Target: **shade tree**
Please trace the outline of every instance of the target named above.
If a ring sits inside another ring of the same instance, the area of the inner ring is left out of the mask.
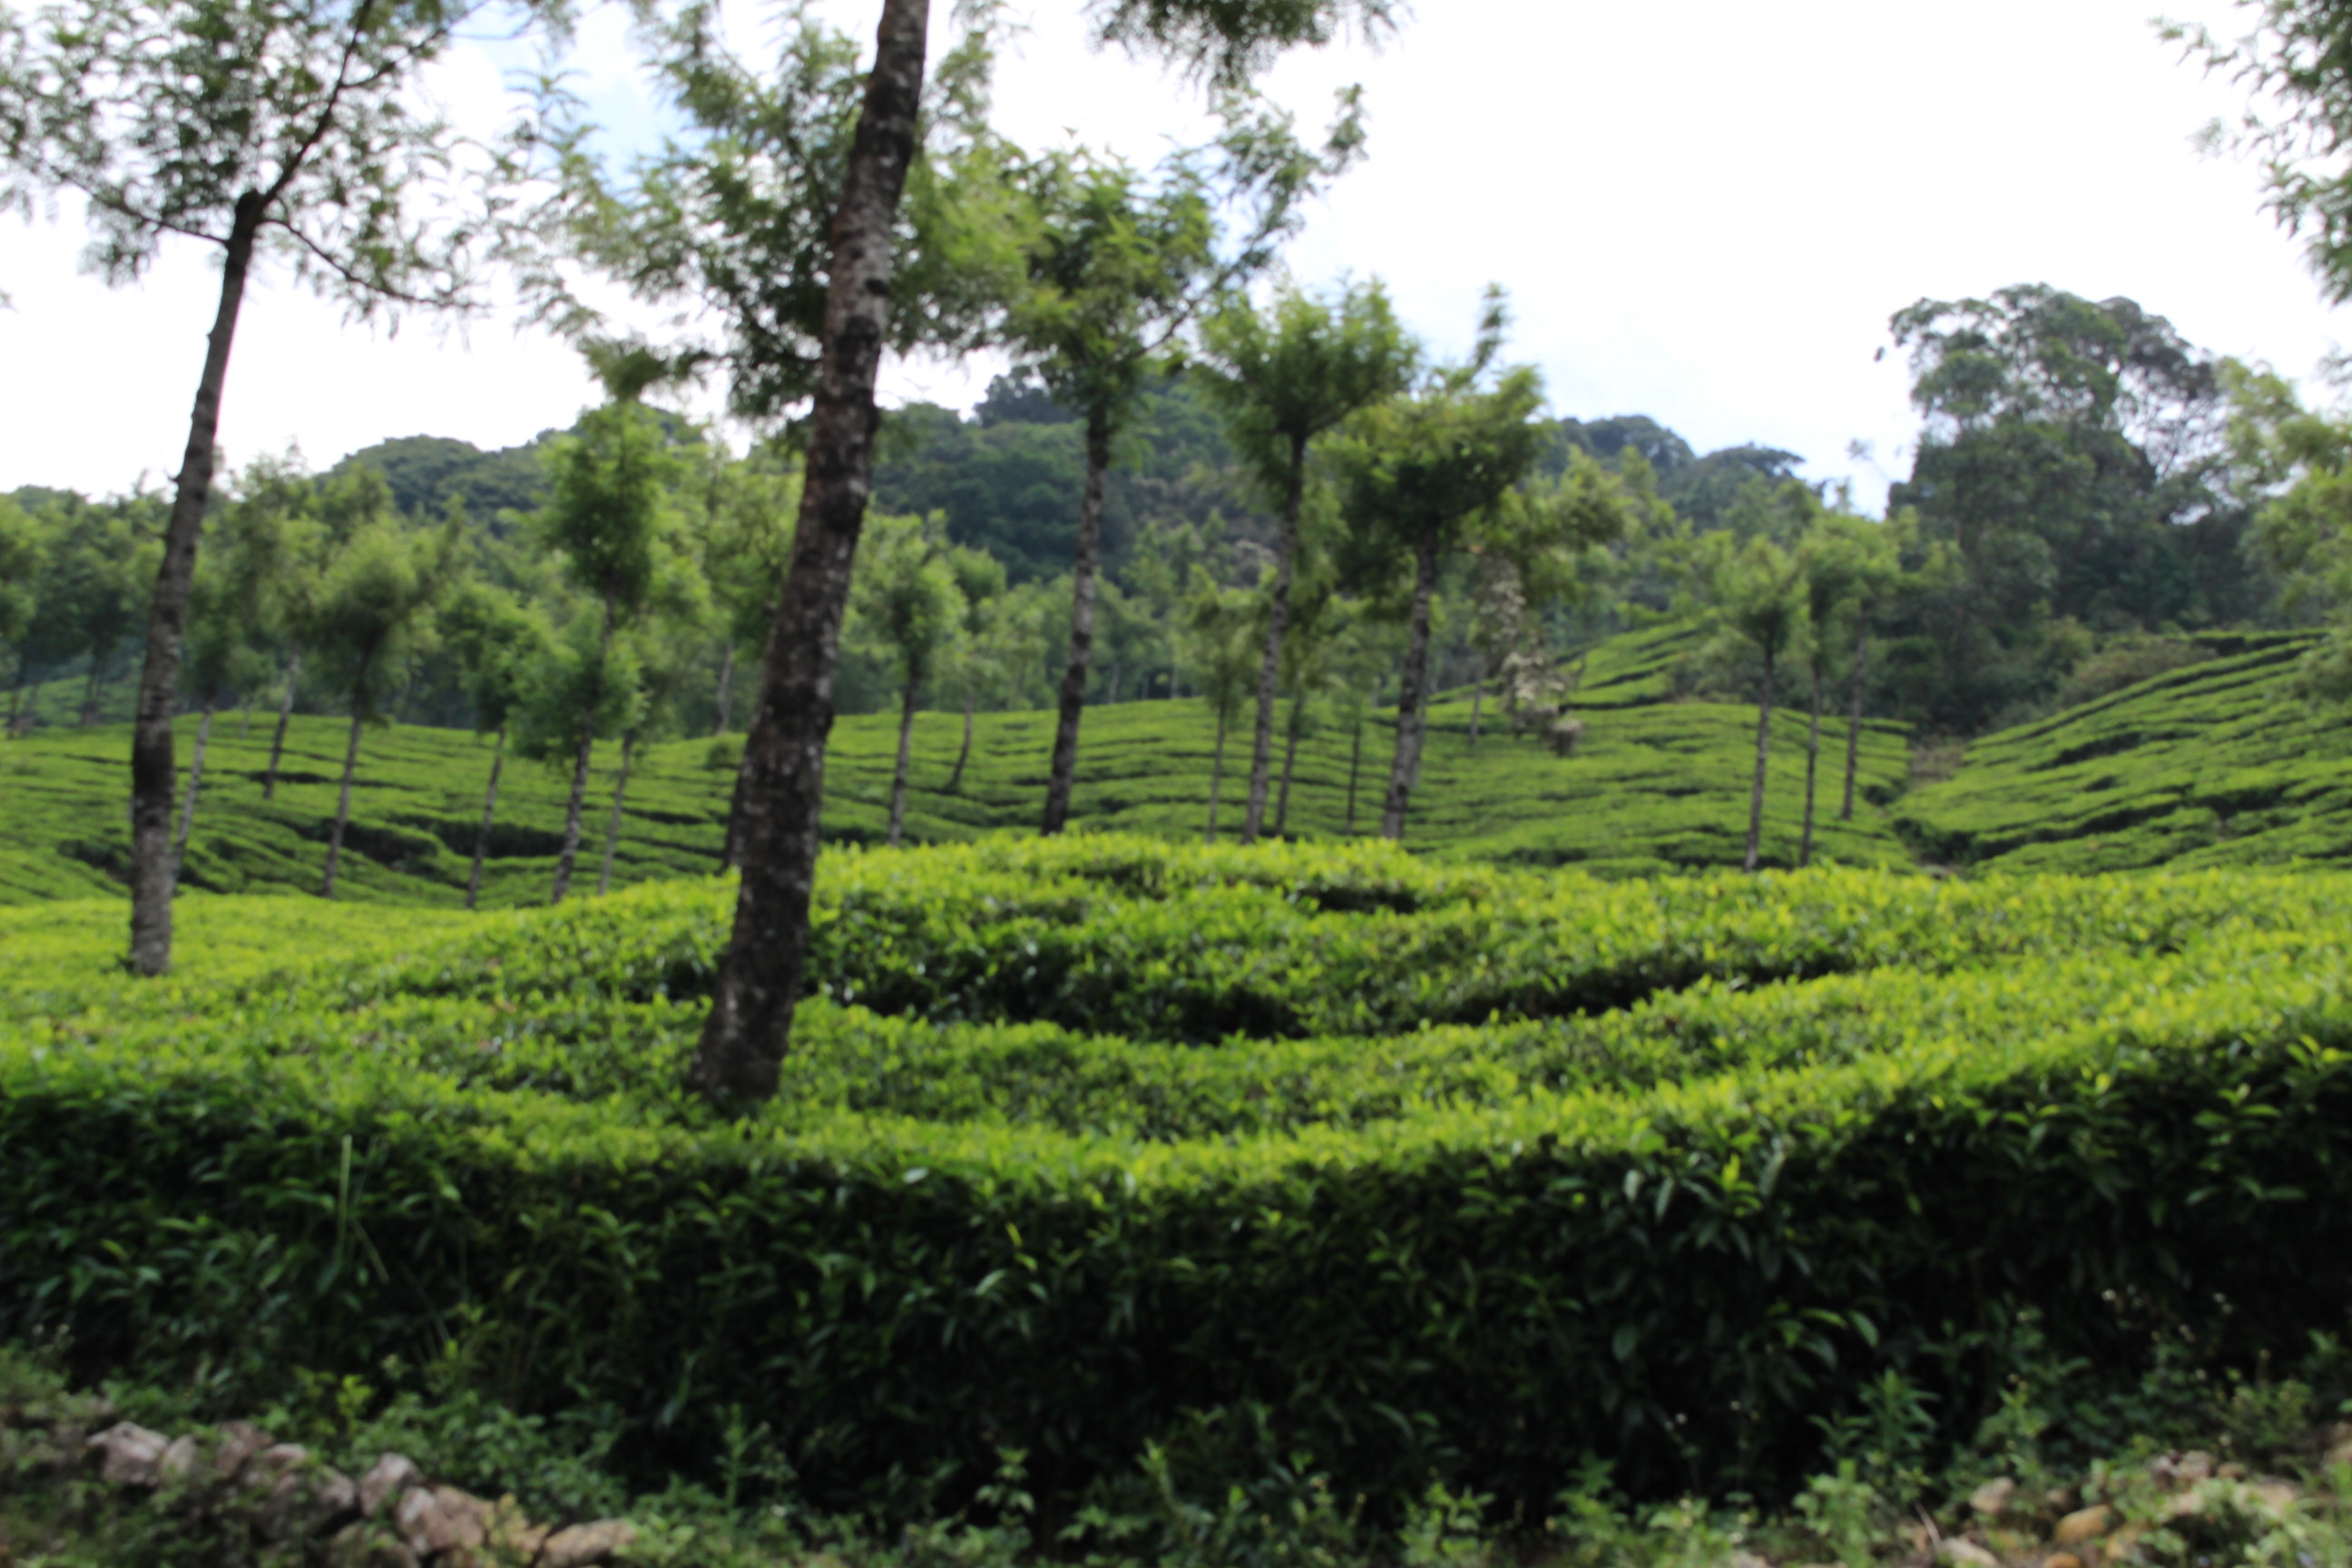
[[[79,197],[94,235],[85,259],[111,284],[142,278],[169,239],[207,247],[221,262],[216,300],[146,611],[146,645],[133,727],[131,966],[142,975],[162,974],[171,961],[173,720],[196,554],[213,489],[217,429],[231,351],[250,278],[268,259],[362,318],[407,309],[459,309],[474,302],[478,230],[492,204],[459,198],[477,175],[495,185],[495,164],[461,171],[456,132],[418,108],[417,81],[482,6],[478,0],[59,0],[0,25],[0,205],[27,212],[64,192]],[[542,2],[523,14],[560,25],[561,9]]]
[[[1196,582],[1187,610],[1179,645],[1186,673],[1206,702],[1215,724],[1204,840],[1215,842],[1228,731],[1252,685],[1262,628],[1262,604],[1250,589],[1218,585],[1203,576]]]
[[[1727,533],[1708,536],[1707,582],[1714,624],[1721,642],[1753,652],[1760,662],[1752,779],[1743,867],[1751,873],[1759,868],[1772,711],[1780,664],[1792,651],[1802,648],[1810,629],[1805,560],[1759,533],[1738,547]]]
[[[551,655],[551,632],[541,613],[500,586],[477,576],[460,582],[437,616],[441,641],[456,660],[477,733],[490,733],[493,745],[469,871],[465,905],[469,911],[477,907],[496,816],[504,760],[511,731],[529,693],[531,676]]]
[[[1300,549],[1300,531],[1310,446],[1356,411],[1404,391],[1421,357],[1420,344],[1400,325],[1380,282],[1343,282],[1328,293],[1311,293],[1285,279],[1263,308],[1237,298],[1203,322],[1198,374],[1225,419],[1227,432],[1279,517],[1272,579],[1268,586],[1265,646],[1258,679],[1249,790],[1241,842],[1253,842],[1260,832],[1266,806],[1276,702]],[[1289,750],[1296,754],[1297,705]]]
[[[1329,447],[1344,525],[1339,552],[1342,582],[1366,592],[1395,594],[1402,587],[1406,605],[1407,642],[1399,694],[1396,742],[1382,814],[1382,836],[1401,839],[1410,795],[1418,775],[1429,693],[1433,606],[1443,561],[1464,546],[1473,523],[1525,479],[1545,448],[1549,433],[1536,418],[1543,398],[1541,377],[1532,367],[1496,367],[1507,315],[1499,291],[1490,289],[1475,352],[1465,362],[1435,368],[1412,393],[1362,411]]]
[[[928,687],[961,627],[967,607],[941,517],[925,518],[868,517],[853,582],[848,637],[854,643],[865,643],[887,658],[898,689],[899,721],[887,816],[887,844],[894,848],[902,843],[915,718]]]

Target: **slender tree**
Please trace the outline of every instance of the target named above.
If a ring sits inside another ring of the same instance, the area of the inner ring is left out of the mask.
[[[1519,484],[1540,455],[1548,431],[1535,418],[1543,398],[1540,376],[1530,367],[1507,368],[1487,382],[1507,319],[1499,291],[1490,289],[1476,351],[1466,363],[1437,369],[1412,395],[1366,409],[1331,446],[1346,529],[1341,548],[1343,581],[1382,590],[1393,588],[1401,566],[1410,565],[1408,642],[1399,696],[1396,743],[1382,817],[1382,836],[1401,840],[1411,790],[1417,780],[1429,689],[1432,611],[1442,558],[1462,546],[1471,523]]]
[[[949,564],[961,597],[962,612],[952,647],[952,661],[963,697],[961,737],[957,760],[946,787],[950,794],[959,790],[972,748],[975,712],[983,686],[1002,674],[993,643],[1005,625],[999,612],[1008,582],[1003,563],[983,550],[960,546],[950,549]]]
[[[902,842],[914,721],[926,687],[959,628],[966,608],[946,538],[944,518],[936,514],[929,519],[870,517],[852,586],[850,638],[882,655],[892,665],[901,694],[897,756],[889,798],[887,844],[895,848]]]
[[[1403,392],[1419,361],[1419,346],[1398,323],[1383,289],[1376,281],[1342,285],[1331,295],[1313,295],[1286,283],[1262,311],[1239,300],[1207,319],[1202,334],[1202,382],[1224,416],[1228,432],[1276,509],[1279,521],[1260,670],[1248,799],[1240,841],[1255,842],[1264,823],[1270,772],[1274,715],[1298,558],[1300,525],[1310,445],[1358,410]]]
[[[197,567],[191,587],[183,677],[201,711],[173,848],[173,876],[175,888],[194,821],[214,718],[220,702],[235,689],[266,679],[267,668],[258,640],[271,580],[284,563],[285,536],[275,516],[266,509],[231,505],[215,524],[223,535]]]
[[[424,535],[389,520],[362,527],[339,552],[325,577],[309,631],[313,658],[328,689],[341,691],[350,708],[350,728],[322,881],[321,897],[334,898],[363,727],[371,721],[384,721],[383,699],[397,691],[405,661],[427,630],[430,608],[447,584],[455,542],[453,534]]]
[[[221,258],[220,287],[152,595],[132,742],[133,849],[131,966],[143,975],[163,973],[171,960],[173,712],[198,542],[210,500],[221,398],[244,296],[257,264],[275,255],[300,279],[364,315],[406,307],[453,308],[467,305],[476,222],[448,212],[454,133],[415,111],[417,79],[478,8],[478,0],[58,0],[33,16],[31,27],[0,31],[0,205],[24,207],[61,190],[81,196],[95,235],[89,260],[112,283],[137,279],[170,237],[213,246]]]
[[[1743,865],[1751,873],[1759,868],[1771,718],[1780,661],[1792,649],[1801,647],[1810,632],[1804,561],[1759,534],[1736,553],[1729,547],[1729,535],[1719,535],[1724,542],[1711,564],[1710,586],[1719,626],[1729,641],[1751,649],[1761,661],[1750,806]]]
[[[1204,581],[1198,584],[1186,616],[1183,648],[1191,677],[1208,704],[1215,725],[1205,837],[1206,842],[1215,842],[1228,731],[1250,688],[1262,610],[1257,595],[1242,588],[1222,588]]]
[[[478,578],[461,584],[437,617],[441,638],[457,658],[462,687],[471,707],[476,732],[493,735],[493,747],[468,879],[465,908],[477,909],[490,844],[509,731],[527,695],[530,674],[549,657],[551,635],[543,619],[502,588]]]
[[[695,1088],[720,1101],[772,1095],[803,978],[821,813],[824,748],[832,716],[832,684],[853,559],[870,486],[877,420],[873,392],[883,348],[906,335],[893,332],[893,301],[899,281],[900,202],[921,135],[929,0],[884,0],[875,51],[832,199],[795,205],[832,217],[817,240],[797,241],[792,253],[818,258],[793,275],[821,280],[822,312],[803,302],[789,314],[791,357],[816,373],[780,385],[747,355],[736,385],[777,396],[773,408],[808,395],[807,476],[790,564],[762,662],[761,688],[744,754],[743,868],[732,937],[719,969],[711,1008],[689,1077]],[[1240,80],[1272,46],[1321,41],[1351,15],[1376,25],[1386,17],[1383,0],[1116,0],[1098,14],[1107,35],[1206,63],[1220,79]],[[720,223],[712,232],[741,241],[756,225]],[[730,315],[737,330],[778,317],[752,310]],[[740,243],[716,248],[740,255]]]
[[[38,605],[37,591],[44,576],[49,550],[48,530],[10,499],[0,495],[0,643],[16,654],[16,683],[7,723],[0,733],[15,734],[33,663],[32,630]]]
[[[1276,245],[1296,227],[1298,202],[1349,162],[1361,138],[1351,96],[1346,98],[1328,151],[1318,157],[1294,142],[1288,120],[1236,97],[1225,102],[1226,130],[1214,149],[1178,152],[1149,178],[1119,160],[1075,153],[1049,161],[1034,178],[1041,216],[1028,252],[1028,285],[1012,310],[1009,330],[1017,356],[1084,426],[1085,477],[1073,558],[1070,633],[1043,821],[1045,834],[1059,833],[1066,822],[1093,651],[1102,509],[1114,444],[1132,421],[1151,382],[1171,372],[1176,336],[1234,289],[1271,263]],[[1246,208],[1249,218],[1229,236],[1220,214]]]
[[[610,378],[615,399],[583,416],[575,435],[558,442],[548,456],[549,498],[536,522],[540,534],[564,560],[567,577],[593,601],[596,620],[595,643],[571,668],[580,683],[574,694],[580,705],[562,840],[551,885],[550,903],[561,902],[569,891],[580,843],[585,793],[601,716],[615,700],[604,685],[619,681],[619,663],[611,657],[616,634],[633,626],[649,606],[672,544],[677,518],[667,490],[682,469],[656,415],[635,399],[648,381],[623,369]],[[620,701],[623,710],[635,711],[635,697]]]

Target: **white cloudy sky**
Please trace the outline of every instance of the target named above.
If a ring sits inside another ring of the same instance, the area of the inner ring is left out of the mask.
[[[1989,0],[1966,9],[1835,0],[1763,7],[1739,0],[1665,0],[1607,6],[1568,0],[1428,0],[1387,46],[1292,57],[1268,79],[1269,91],[1319,125],[1336,86],[1361,81],[1371,115],[1370,155],[1313,215],[1291,263],[1309,281],[1348,271],[1385,277],[1408,320],[1443,349],[1464,343],[1484,284],[1506,284],[1517,309],[1515,353],[1541,365],[1560,414],[1651,413],[1705,448],[1755,439],[1802,453],[1813,477],[1850,476],[1867,500],[1883,487],[1845,451],[1859,437],[1896,470],[1913,429],[1895,355],[1874,364],[1888,313],[1914,300],[2042,280],[2096,298],[2124,293],[2170,317],[2193,342],[2305,374],[2347,330],[2320,302],[2293,243],[2259,212],[2255,171],[2193,151],[2191,134],[2239,100],[2156,38],[2147,0]],[[81,236],[68,211],[61,223],[0,227],[0,489],[37,482],[108,492],[169,470],[177,458],[213,298],[207,258],[177,251],[138,288],[110,291],[74,268]],[[454,336],[415,325],[390,340],[267,278],[247,302],[220,433],[233,462],[296,443],[317,466],[383,437],[429,432],[496,447],[568,422],[590,395],[574,357],[556,342],[488,321]],[[1001,78],[1000,121],[1032,144],[1073,135],[1144,159],[1202,129],[1198,94],[1159,70],[1087,48],[1075,0],[1048,0]],[[609,14],[586,29],[579,62],[601,118],[632,134],[656,124]],[[887,394],[968,405],[991,365],[896,366]],[[497,97],[498,65],[473,48],[453,61],[436,89],[464,113],[483,114]],[[2173,14],[2229,25],[2227,0],[2185,0]],[[870,27],[872,0],[828,0],[842,26]]]

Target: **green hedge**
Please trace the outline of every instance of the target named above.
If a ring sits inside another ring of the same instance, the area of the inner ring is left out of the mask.
[[[2342,1329],[2352,1278],[2352,1010],[2347,1010],[2343,878],[1942,883],[1836,874],[1616,888],[1339,860],[1215,858],[1112,845],[984,858],[864,856],[827,862],[828,910],[885,910],[874,970],[835,962],[853,982],[987,938],[962,907],[928,927],[901,910],[942,885],[1029,900],[1024,916],[1108,952],[1140,928],[1181,957],[1172,914],[1202,903],[1265,921],[1266,996],[1328,987],[1332,952],[1419,952],[1444,1007],[1491,973],[1656,973],[1669,960],[1720,977],[1593,1016],[1448,1026],[1391,1000],[1395,1033],[1139,1042],[1035,1022],[962,1021],[935,998],[894,1017],[822,1000],[809,1006],[786,1104],[745,1123],[713,1123],[673,1089],[698,1009],[659,987],[710,922],[709,889],[646,890],[568,910],[386,930],[369,965],[331,950],[362,929],[325,927],[307,955],[279,908],[194,907],[186,974],[160,989],[77,974],[68,936],[0,927],[0,942],[50,942],[60,981],[9,993],[0,1036],[0,1337],[65,1328],[92,1363],[168,1365],[229,1395],[308,1366],[399,1382],[436,1358],[531,1410],[609,1402],[625,1415],[624,1458],[644,1472],[710,1466],[731,1413],[768,1427],[814,1500],[908,1507],[968,1493],[1016,1446],[1057,1519],[1158,1440],[1204,1486],[1257,1464],[1247,1409],[1376,1510],[1426,1489],[1432,1470],[1538,1515],[1588,1452],[1611,1456],[1635,1491],[1776,1489],[1814,1467],[1823,1419],[1890,1365],[1931,1391],[1948,1438],[1964,1438],[2015,1364],[2020,1309],[2036,1309],[2049,1354],[2127,1376],[2168,1342],[2228,1362]],[[1349,879],[1384,890],[1340,914],[1312,890]],[[1524,951],[1465,949],[1465,932],[1520,931]]]

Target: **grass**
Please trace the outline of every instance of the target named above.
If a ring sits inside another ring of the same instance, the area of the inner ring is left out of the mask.
[[[2337,864],[2352,861],[2352,729],[2342,711],[2309,705],[2294,689],[2294,670],[2313,641],[2308,634],[2216,634],[2199,638],[2215,656],[2042,720],[1973,741],[1957,774],[1906,796],[1893,811],[1897,829],[1927,860],[1978,870],[2085,872],[2145,868]]]
[[[1509,728],[1490,702],[1475,747],[1467,693],[1438,702],[1405,837],[1408,848],[1440,856],[1630,875],[1738,863],[1744,848],[1754,713],[1742,706],[1672,700],[1674,662],[1688,651],[1690,633],[1667,627],[1617,639],[1593,654],[1580,705],[1587,732],[1577,754],[1562,760]],[[272,716],[218,716],[184,880],[196,893],[315,892],[348,726],[336,717],[297,718],[275,801],[259,797]],[[365,736],[341,892],[352,900],[445,907],[461,901],[490,753],[488,742],[460,731],[395,726]],[[119,892],[128,862],[126,726],[42,730],[0,745],[0,903]],[[1205,831],[1215,729],[1203,703],[1191,700],[1097,707],[1085,720],[1073,817],[1078,827],[1185,839]],[[962,734],[960,714],[926,712],[917,721],[908,830],[916,842],[951,842],[1033,828],[1043,797],[1054,720],[1048,711],[982,713],[961,788],[946,789]],[[733,774],[707,738],[645,747],[632,773],[614,877],[618,886],[716,870]],[[487,904],[515,907],[544,900],[560,837],[565,777],[551,767],[509,759],[483,894]],[[1896,726],[1869,725],[1863,750],[1864,804],[1851,824],[1834,820],[1845,726],[1826,720],[1817,858],[1864,867],[1909,863],[1883,807],[1903,786],[1907,750]],[[891,715],[839,720],[828,756],[826,833],[836,841],[872,842],[883,837],[897,729]],[[1348,833],[1352,737],[1327,725],[1302,742],[1286,830],[1293,837],[1333,840]],[[1777,712],[1764,857],[1772,865],[1794,864],[1801,825],[1804,715]],[[1366,727],[1355,784],[1354,833],[1377,828],[1392,731],[1378,717]],[[600,747],[575,885],[594,885],[618,748]],[[1237,829],[1245,795],[1248,733],[1237,726],[1227,743],[1219,829]]]

